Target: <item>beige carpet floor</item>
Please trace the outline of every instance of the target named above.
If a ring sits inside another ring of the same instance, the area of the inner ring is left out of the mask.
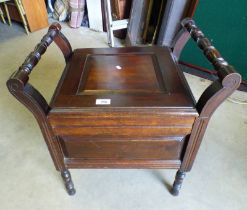
[[[5,30],[5,36],[1,39],[0,33],[0,165],[1,169],[0,176],[0,210],[33,210],[37,209],[42,210],[146,210],[159,210],[163,209],[176,210],[247,210],[247,105],[237,104],[227,101],[216,111],[210,123],[193,168],[191,172],[187,174],[182,187],[181,194],[177,197],[171,196],[168,190],[174,179],[175,170],[118,170],[102,169],[70,170],[77,192],[76,196],[70,197],[66,193],[59,173],[55,170],[39,128],[32,114],[8,93],[5,83],[8,78],[18,67],[40,39],[47,29],[30,34],[28,37],[24,32],[8,37]],[[31,74],[30,81],[45,97],[49,101],[62,72],[65,63],[61,54],[56,46],[52,45]],[[92,31],[85,28],[73,30],[63,24],[63,32],[71,42],[73,48],[92,47],[107,47],[106,40],[106,34]],[[210,82],[191,75],[185,75],[197,99]],[[247,93],[236,92],[233,97],[247,98]]]

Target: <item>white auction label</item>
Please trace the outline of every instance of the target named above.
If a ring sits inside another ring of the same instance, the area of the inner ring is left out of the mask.
[[[110,105],[111,103],[111,99],[96,99],[96,105]]]

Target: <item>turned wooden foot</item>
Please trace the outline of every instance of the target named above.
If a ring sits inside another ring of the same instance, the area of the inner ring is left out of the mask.
[[[186,173],[182,171],[178,170],[176,174],[175,180],[173,184],[173,186],[171,192],[172,195],[176,196],[178,195],[182,185],[183,180],[185,177]]]
[[[71,174],[70,174],[69,170],[65,169],[67,170],[62,171],[61,174],[62,177],[67,191],[69,195],[74,195],[76,192],[76,190],[75,190],[73,182],[71,178]]]

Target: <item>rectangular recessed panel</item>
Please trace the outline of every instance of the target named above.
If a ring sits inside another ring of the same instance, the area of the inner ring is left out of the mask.
[[[117,160],[126,159],[146,159],[175,160],[179,160],[182,146],[184,142],[182,137],[178,137],[172,139],[168,137],[161,140],[150,139],[144,140],[128,139],[116,139],[112,140],[98,139],[100,140],[92,139],[82,139],[78,137],[72,137],[64,136],[60,138],[60,143],[64,153],[65,157],[71,158],[94,159],[102,158],[107,159],[119,159]]]
[[[170,49],[163,47],[132,47],[130,48],[113,48],[101,49],[97,48],[89,49],[79,49],[74,51],[66,67],[65,71],[56,91],[56,93],[50,105],[51,107],[62,108],[74,108],[78,109],[91,108],[102,108],[106,109],[117,108],[151,108],[182,108],[181,112],[186,111],[195,110],[195,104],[193,98],[190,93],[184,77],[177,64],[173,59]],[[96,102],[99,100],[104,100],[99,103]]]
[[[130,55],[118,54],[116,55],[88,55],[85,63],[83,72],[81,76],[81,79],[77,93],[81,95],[93,94],[91,95],[100,94],[110,94],[115,93],[119,94],[124,93],[130,93],[134,94],[139,93],[160,93],[164,92],[164,85],[157,78],[162,78],[162,76],[159,69],[155,69],[155,63],[154,55],[150,54]]]

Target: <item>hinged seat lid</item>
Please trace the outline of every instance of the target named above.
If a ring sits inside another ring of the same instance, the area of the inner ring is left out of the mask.
[[[90,49],[78,49],[74,51],[72,56],[65,69],[62,78],[59,83],[51,104],[52,110],[56,109],[77,108],[95,108],[99,107],[124,108],[172,108],[195,109],[195,104],[194,99],[185,80],[184,76],[179,67],[173,58],[170,49],[165,47],[133,47],[129,48],[112,48],[100,49],[96,48]]]

